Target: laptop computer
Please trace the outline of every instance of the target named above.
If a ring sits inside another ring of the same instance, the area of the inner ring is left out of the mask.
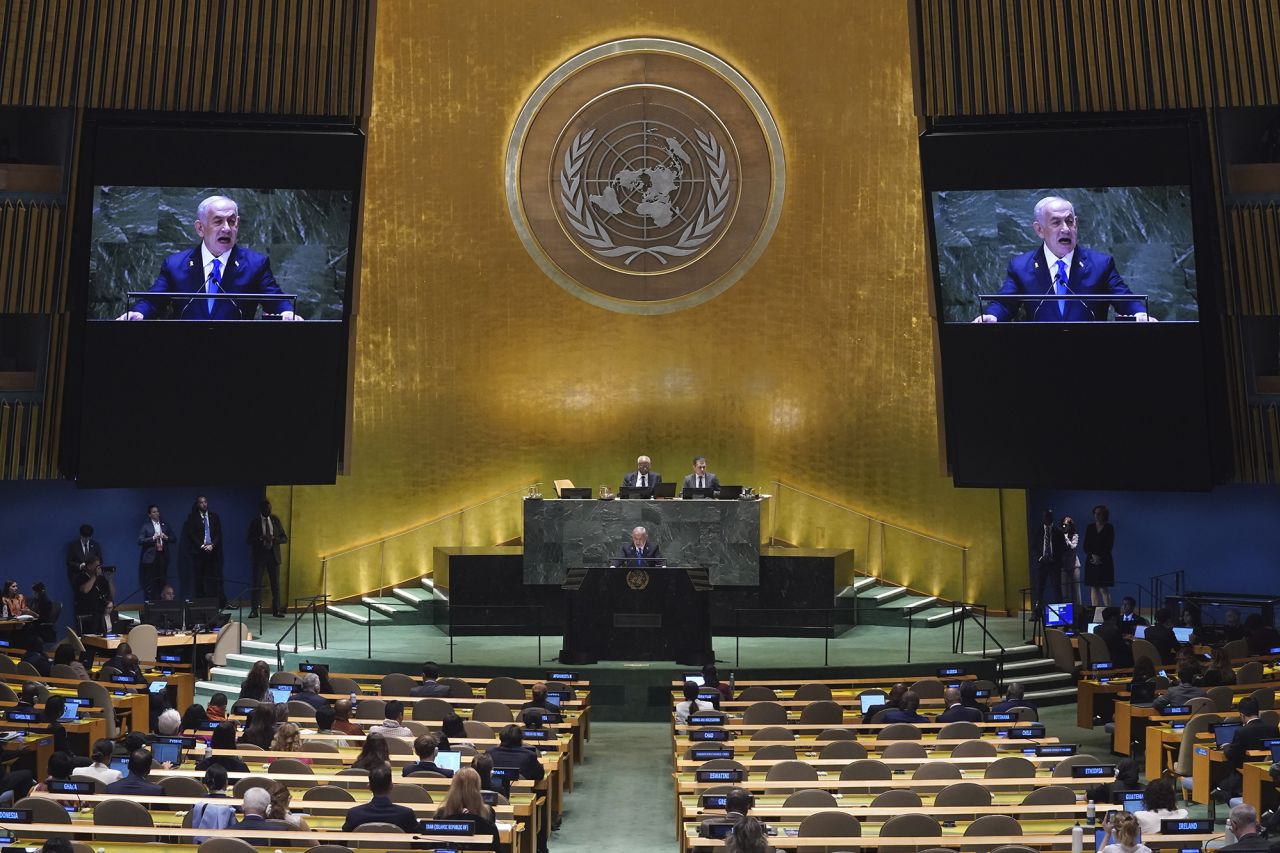
[[[1130,701],[1133,706],[1145,707],[1153,705],[1156,691],[1156,684],[1153,682],[1141,682],[1130,685]]]
[[[168,685],[167,681],[161,680],[156,680],[149,684],[148,689],[151,694],[159,694],[164,692]]]
[[[1046,627],[1070,627],[1073,623],[1073,612],[1074,606],[1072,602],[1061,602],[1057,603],[1045,603],[1044,608],[1044,623]]]
[[[1145,638],[1146,631],[1148,626],[1140,624],[1135,627],[1133,634],[1134,638]]]
[[[619,499],[647,499],[653,497],[653,487],[621,486],[618,493]]]
[[[886,703],[886,695],[882,693],[862,693],[859,696],[861,710],[864,715],[870,712],[872,708],[885,705]]]
[[[110,762],[110,767],[121,773],[122,777],[125,777],[129,775],[128,763],[128,758],[123,756],[113,758]]]
[[[663,482],[656,485],[653,490],[653,497],[666,499],[675,497],[676,489],[676,483],[672,481],[670,482]]]
[[[1242,724],[1238,723],[1220,723],[1211,727],[1214,736],[1215,744],[1219,749],[1232,742],[1237,731],[1242,728]]]
[[[560,499],[593,499],[593,493],[591,487],[565,487],[560,490]]]
[[[456,772],[461,768],[461,753],[449,750],[441,750],[436,753],[435,764],[441,768]]]
[[[1097,826],[1095,829],[1095,851],[1098,853],[1107,845],[1104,842],[1107,836],[1107,830]],[[1134,844],[1138,845],[1142,845],[1141,833],[1140,830]]]
[[[73,721],[78,719],[80,704],[69,703],[64,706],[63,711],[59,719],[61,721]]]
[[[743,491],[743,486],[739,485],[722,485],[719,492],[716,497],[721,500],[737,500],[741,495]]]
[[[292,696],[293,691],[291,687],[287,686],[274,686],[270,688],[273,700],[277,704],[289,702]]]
[[[1172,630],[1177,641],[1184,644],[1191,642],[1194,629],[1193,627],[1188,626],[1186,627],[1174,627]]]
[[[161,742],[152,742],[151,747],[154,763],[158,766],[167,762],[176,766],[181,760],[181,748],[178,744]]]
[[[710,488],[683,487],[681,495],[682,499],[686,500],[695,499],[710,499],[714,497],[714,490]]]

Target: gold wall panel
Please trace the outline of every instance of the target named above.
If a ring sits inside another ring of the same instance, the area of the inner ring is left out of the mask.
[[[919,66],[921,75],[920,106],[924,115],[939,116],[1162,109],[1275,104],[1280,96],[1280,7],[1275,0],[1078,0],[1066,3],[1035,0],[912,0],[918,25]]]
[[[568,477],[581,486],[616,485],[642,451],[668,479],[686,474],[694,454],[706,454],[722,482],[762,486],[779,477],[814,495],[968,547],[968,596],[994,604],[1017,601],[1015,588],[1026,583],[1025,554],[1005,558],[1000,493],[957,489],[940,473],[934,372],[906,3],[815,0],[788,6],[739,0],[547,3],[381,2],[378,8],[366,189],[349,475],[333,486],[293,488],[291,568],[295,590],[319,586],[320,557],[461,509],[529,482]],[[568,57],[601,42],[638,35],[680,39],[719,55],[753,82],[780,125],[788,164],[787,198],[776,233],[761,259],[731,290],[703,305],[665,316],[623,316],[578,301],[541,273],[523,249],[507,213],[503,182],[504,149],[516,114],[538,82]],[[883,573],[909,572],[914,584],[960,594],[957,570],[924,558]],[[340,583],[348,590],[377,586],[377,570],[371,558],[349,568]],[[793,534],[799,544],[817,545],[815,527],[799,519]],[[1022,561],[1022,576],[1006,584],[1004,566]],[[828,547],[858,531],[829,530]]]

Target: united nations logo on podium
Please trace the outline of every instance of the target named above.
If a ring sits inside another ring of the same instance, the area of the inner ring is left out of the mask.
[[[612,310],[648,314],[673,312],[708,300],[732,285],[762,253],[776,225],[785,187],[785,167],[779,134],[765,103],[746,79],[719,58],[685,43],[649,38],[616,41],[586,51],[560,66],[537,87],[518,117],[507,149],[506,170],[508,205],[520,237],[533,258],[553,280],[584,300]]]
[[[635,591],[641,591],[647,588],[650,580],[649,574],[645,571],[640,569],[635,569],[628,572],[625,578],[627,584],[629,588]]]

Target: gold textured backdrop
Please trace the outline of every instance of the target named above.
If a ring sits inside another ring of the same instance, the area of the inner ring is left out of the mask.
[[[988,491],[956,490],[941,473],[906,3],[812,0],[787,6],[738,0],[565,3],[384,0],[378,5],[349,472],[335,486],[292,488],[292,557],[293,595],[319,585],[321,556],[455,511],[524,483],[566,477],[581,485],[617,484],[641,451],[668,480],[687,473],[692,455],[703,452],[723,482],[763,485],[774,478],[893,523],[970,546],[966,590],[957,574],[905,559],[882,570],[924,589],[993,603],[1013,603],[1026,575],[1024,525],[1004,518],[1021,510],[1019,494]],[[534,86],[568,57],[595,44],[635,35],[681,39],[721,56],[754,83],[781,126],[789,184],[780,225],[763,257],[737,284],[705,305],[665,317],[613,314],[577,300],[544,276],[523,249],[506,212],[502,159],[513,120]],[[349,561],[329,578],[330,592],[348,594],[378,585],[377,559]],[[505,500],[493,534],[518,533],[518,501]],[[803,515],[788,520],[789,536],[817,545]],[[823,520],[828,545],[849,538]]]

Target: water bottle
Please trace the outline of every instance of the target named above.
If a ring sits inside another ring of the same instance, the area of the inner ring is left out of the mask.
[[[1072,828],[1071,833],[1071,853],[1082,853],[1083,841],[1083,829],[1077,821]]]
[[[732,696],[736,696],[735,681],[735,673],[731,671],[729,680],[730,694]]]
[[[1096,809],[1094,800],[1089,800],[1087,804],[1086,815],[1086,822],[1088,826],[1094,826],[1096,818]]]
[[[350,693],[350,699],[351,713],[352,717],[355,717],[357,705],[357,696],[355,692]]]
[[[204,755],[205,759],[211,758],[213,754],[213,749],[210,741],[206,741]]]

